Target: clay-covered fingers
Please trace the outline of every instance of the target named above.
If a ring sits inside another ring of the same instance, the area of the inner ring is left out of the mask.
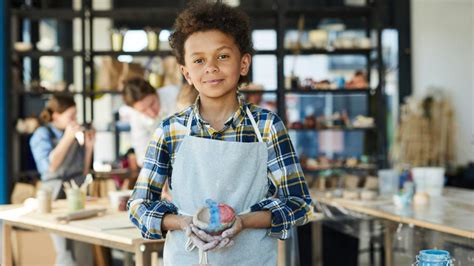
[[[231,239],[230,239],[228,243],[224,246],[224,248],[228,248],[234,245],[235,243],[235,241]]]
[[[227,238],[231,239],[238,235],[243,229],[243,225],[242,218],[241,218],[238,216],[236,216],[236,218],[232,226],[226,230],[221,233],[222,238]]]
[[[228,238],[223,238],[215,248],[215,250],[217,250],[225,248],[230,246],[234,244],[233,243],[234,241]]]
[[[188,225],[185,230],[185,235],[188,237],[190,237],[192,233],[192,230],[190,225]]]
[[[192,222],[192,217],[188,216],[181,216],[178,218],[180,218],[178,222],[181,229],[181,230],[185,232],[187,236],[190,235],[186,232],[191,232],[191,230],[190,226]]]
[[[209,234],[202,230],[201,230],[194,225],[189,226],[191,227],[192,232],[196,235],[202,240],[207,242],[211,242],[215,240],[220,241],[221,239],[221,237],[219,236],[213,236]]]
[[[237,231],[237,229],[233,227],[232,227],[228,229],[223,232],[221,236],[223,237],[221,238],[232,238],[236,235]]]
[[[216,240],[210,242],[206,242],[202,240],[197,236],[195,234],[191,234],[189,237],[195,246],[204,251],[208,251],[215,248],[218,244],[219,242],[220,241]]]

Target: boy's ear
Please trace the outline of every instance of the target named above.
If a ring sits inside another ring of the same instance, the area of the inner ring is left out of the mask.
[[[250,67],[251,61],[251,55],[247,53],[243,55],[241,59],[240,74],[242,76],[246,76],[248,73]]]
[[[180,65],[180,69],[182,74],[188,83],[189,85],[193,85],[188,71],[186,67],[182,65]]]

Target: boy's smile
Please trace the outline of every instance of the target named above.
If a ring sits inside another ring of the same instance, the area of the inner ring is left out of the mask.
[[[247,75],[249,68],[251,59],[249,54],[241,55],[239,48],[234,41],[232,37],[218,30],[208,30],[210,31],[197,32],[189,36],[184,45],[185,55],[185,66],[180,66],[183,74],[190,85],[194,85],[199,92],[201,98],[207,98],[212,99],[225,98],[231,94],[234,95],[237,89],[239,79],[241,75],[243,76]]]

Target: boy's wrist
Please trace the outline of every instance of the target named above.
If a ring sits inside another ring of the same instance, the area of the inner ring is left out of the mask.
[[[241,231],[242,230],[247,228],[247,226],[245,222],[245,215],[237,215],[236,218],[235,223],[239,222],[241,227]]]
[[[182,218],[184,218],[180,215],[169,213],[168,213],[164,215],[162,219],[162,225],[161,223],[162,230],[169,231],[180,230],[184,230],[185,226],[185,224]]]
[[[262,211],[252,212],[236,216],[236,222],[240,222],[242,227],[242,231],[243,229],[258,228],[267,228],[271,227],[271,212],[267,210]],[[238,218],[241,221],[237,221]]]
[[[177,215],[177,216],[179,220],[179,226],[181,230],[185,231],[188,226],[192,223],[192,218],[191,216]]]

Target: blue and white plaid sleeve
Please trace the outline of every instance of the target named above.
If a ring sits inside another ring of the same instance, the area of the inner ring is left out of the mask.
[[[163,232],[161,228],[162,219],[165,214],[170,213],[177,214],[177,207],[171,203],[161,199],[161,195],[164,183],[171,173],[171,166],[169,148],[165,140],[163,123],[155,132],[148,145],[143,165],[133,191],[132,197],[128,202],[128,210],[130,219],[141,231],[142,236],[147,239],[158,239],[163,238]]]
[[[300,164],[288,133],[282,121],[277,115],[273,114],[270,127],[264,129],[264,139],[267,143],[268,149],[268,161],[267,165],[269,174],[277,187],[277,197],[265,199],[251,207],[251,211],[269,210],[271,213],[271,227],[269,231],[270,236],[286,240],[289,236],[289,231],[291,227],[301,225],[307,222],[312,212],[311,210],[312,202],[307,184],[304,177]]]

